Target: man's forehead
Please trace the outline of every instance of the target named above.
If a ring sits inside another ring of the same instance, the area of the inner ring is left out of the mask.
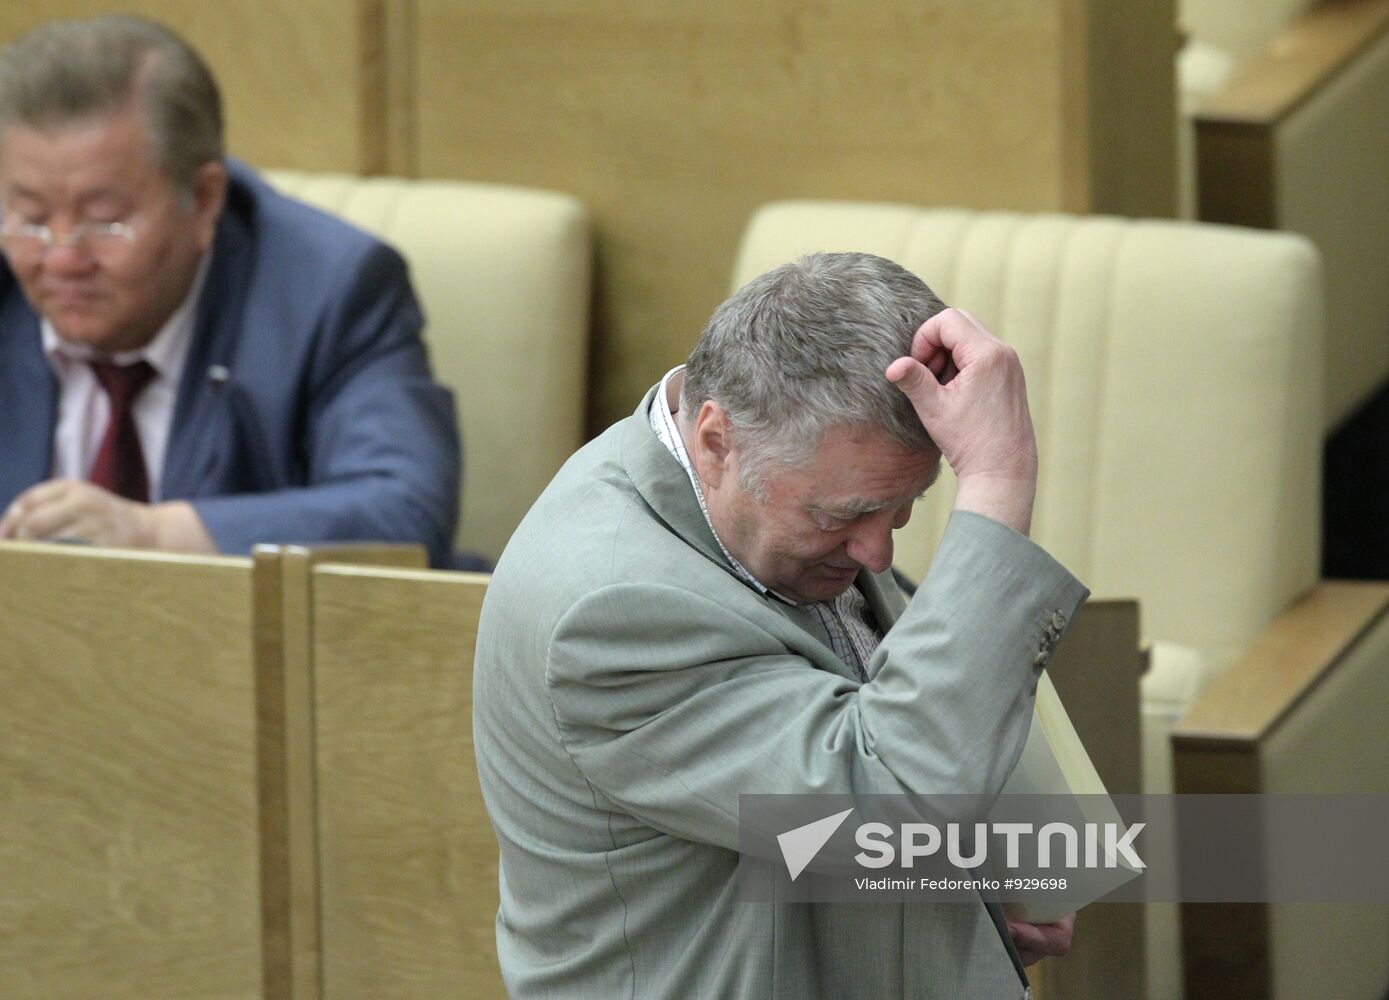
[[[48,143],[59,140],[74,141],[92,145],[115,146],[135,152],[152,153],[154,146],[146,113],[138,102],[128,100],[77,114],[55,114],[31,121],[16,117],[6,123],[0,133],[0,149],[15,145],[14,140],[36,139]]]
[[[853,424],[832,426],[822,434],[813,452],[811,465],[826,462],[837,463],[860,458],[872,465],[880,465],[886,467],[925,466],[937,463],[942,453],[933,444],[923,448],[911,448],[901,443],[887,431]]]
[[[56,181],[64,188],[80,192],[85,196],[113,190],[126,191],[141,189],[161,172],[141,117],[122,109],[38,125],[13,121],[0,132],[0,180],[12,189],[16,186],[41,192],[52,190]]]
[[[904,468],[895,473],[863,482],[846,490],[827,488],[816,490],[811,505],[825,511],[858,514],[871,513],[889,508],[896,508],[920,499],[937,480],[940,468],[939,456],[922,456],[924,465]]]
[[[919,450],[908,449],[883,433],[867,433],[857,427],[837,427],[826,433],[804,467],[787,473],[787,485],[795,488],[805,505],[827,510],[863,513],[899,506],[917,499],[936,479],[940,466],[940,452],[933,447]]]

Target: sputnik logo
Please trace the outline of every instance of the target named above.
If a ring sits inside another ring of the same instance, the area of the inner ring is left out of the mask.
[[[792,882],[802,873],[853,810],[851,808],[777,835],[777,839]]]

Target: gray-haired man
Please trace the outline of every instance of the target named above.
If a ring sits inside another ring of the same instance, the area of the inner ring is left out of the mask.
[[[784,266],[749,283],[716,311],[684,369],[675,369],[622,421],[576,455],[535,505],[501,559],[484,604],[475,668],[475,743],[481,780],[501,846],[500,961],[515,997],[1001,997],[1022,993],[1004,941],[982,903],[858,906],[739,903],[735,878],[740,793],[998,793],[1027,736],[1044,625],[1070,619],[1086,590],[1028,538],[1038,463],[1021,368],[1013,351],[893,262],[862,254],[821,254]],[[913,501],[932,483],[943,455],[959,477],[956,508],[926,580],[906,607],[889,576],[893,529],[907,523]],[[1053,926],[1010,925],[1024,960],[1067,949],[1070,920]]]

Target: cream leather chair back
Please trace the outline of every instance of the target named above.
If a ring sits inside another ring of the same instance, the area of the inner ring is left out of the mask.
[[[894,259],[924,278],[946,302],[967,308],[1020,352],[1027,374],[1042,469],[1033,535],[1101,596],[1140,598],[1145,638],[1193,649],[1209,669],[1220,670],[1240,654],[1264,625],[1318,579],[1322,301],[1318,257],[1300,237],[1196,224],[922,209],[898,205],[800,202],[768,205],[753,217],[735,269],[735,284],[813,250],[863,250]],[[915,578],[925,572],[951,506],[954,481],[942,481],[898,537],[897,564]]]
[[[553,192],[475,183],[412,180],[271,171],[267,178],[283,191],[344,218],[390,242],[405,256],[426,315],[426,336],[436,376],[456,393],[464,450],[464,479],[456,547],[495,560],[521,518],[560,466],[583,441],[590,294],[591,242],[587,213],[574,198]]]

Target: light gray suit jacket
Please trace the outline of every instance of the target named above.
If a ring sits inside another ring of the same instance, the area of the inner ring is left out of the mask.
[[[482,609],[475,670],[474,737],[480,779],[501,850],[501,906],[497,922],[499,959],[508,990],[517,998],[688,998],[1017,997],[1022,988],[983,904],[756,904],[736,899],[739,793],[998,793],[1021,752],[1029,725],[1039,661],[1086,595],[1085,588],[1034,543],[986,517],[955,513],[928,575],[908,607],[887,575],[861,574],[857,584],[886,634],[863,685],[835,655],[815,614],[761,596],[733,573],[703,517],[686,474],[655,436],[647,422],[650,392],[634,416],[615,425],[570,460],[530,511],[499,561]]]

